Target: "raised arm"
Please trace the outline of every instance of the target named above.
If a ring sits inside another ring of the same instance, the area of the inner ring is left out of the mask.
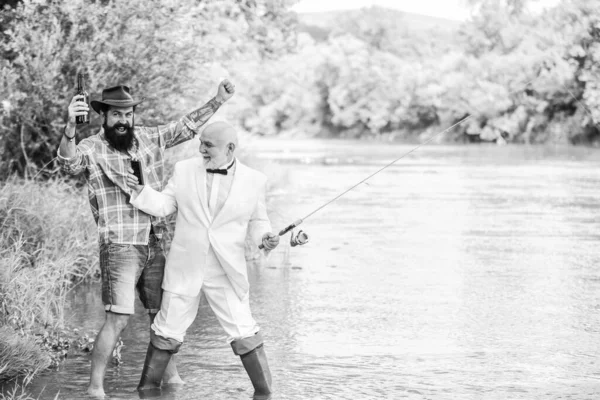
[[[61,166],[62,170],[72,175],[76,175],[80,173],[86,168],[89,161],[86,153],[77,147],[74,140],[76,133],[76,116],[87,115],[89,109],[86,103],[81,101],[85,97],[81,95],[77,95],[72,98],[68,108],[68,122],[64,129],[57,156],[58,161]]]
[[[178,121],[165,125],[159,126],[158,130],[161,141],[166,149],[182,143],[193,138],[198,133],[200,128],[216,113],[220,106],[232,97],[235,91],[235,87],[229,80],[224,80],[218,85],[217,94],[205,104],[199,108],[189,113]]]

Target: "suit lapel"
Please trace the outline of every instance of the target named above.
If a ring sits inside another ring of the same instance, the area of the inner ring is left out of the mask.
[[[209,222],[212,222],[212,218],[213,219],[208,207],[206,188],[206,174],[204,166],[202,164],[202,160],[201,158],[196,169],[195,167],[196,175],[195,179],[197,186],[197,190],[201,206]]]
[[[232,205],[235,200],[231,199],[239,199],[241,194],[243,194],[243,184],[247,181],[246,174],[247,171],[245,165],[239,162],[239,158],[236,161],[236,169],[229,192],[227,196],[223,205],[215,217],[215,219],[219,217],[219,215],[228,213]]]

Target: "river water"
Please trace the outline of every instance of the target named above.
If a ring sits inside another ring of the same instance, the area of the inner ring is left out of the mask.
[[[306,246],[290,248],[285,235],[280,247],[264,265],[250,265],[252,310],[266,338],[266,349],[274,379],[275,399],[600,399],[600,338],[599,297],[600,150],[585,148],[489,146],[443,146],[425,145],[307,219],[301,226],[312,238]],[[269,205],[276,230],[306,215],[415,146],[351,141],[295,141],[277,140],[252,142],[254,164],[260,164],[275,183]],[[202,302],[197,320],[189,332],[177,363],[187,385],[169,390],[160,399],[250,399],[252,388],[239,359],[234,356],[210,308]],[[136,389],[148,341],[148,319],[139,309],[124,334],[123,364],[108,367],[105,388],[111,399],[138,399]],[[43,374],[29,388],[42,398],[83,399],[90,369],[89,356],[74,350],[58,372]],[[103,319],[99,285],[79,287],[72,295],[68,321],[83,332],[98,331]]]

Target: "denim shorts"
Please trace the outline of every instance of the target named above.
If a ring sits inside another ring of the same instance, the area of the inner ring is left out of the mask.
[[[149,313],[157,313],[160,307],[162,294],[161,288],[165,265],[165,256],[159,240],[151,233],[148,245],[140,245],[109,243],[100,245],[100,266],[102,278],[102,300],[106,311],[122,314],[134,314],[135,293],[137,288],[140,300]]]

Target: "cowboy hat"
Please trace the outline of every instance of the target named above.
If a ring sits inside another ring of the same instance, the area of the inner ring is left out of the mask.
[[[117,86],[105,89],[102,92],[102,96],[101,100],[94,100],[90,102],[91,106],[96,112],[100,114],[102,104],[111,106],[124,107],[136,106],[137,105],[144,101],[144,98],[137,100],[133,99],[132,94],[128,86],[119,85]]]

